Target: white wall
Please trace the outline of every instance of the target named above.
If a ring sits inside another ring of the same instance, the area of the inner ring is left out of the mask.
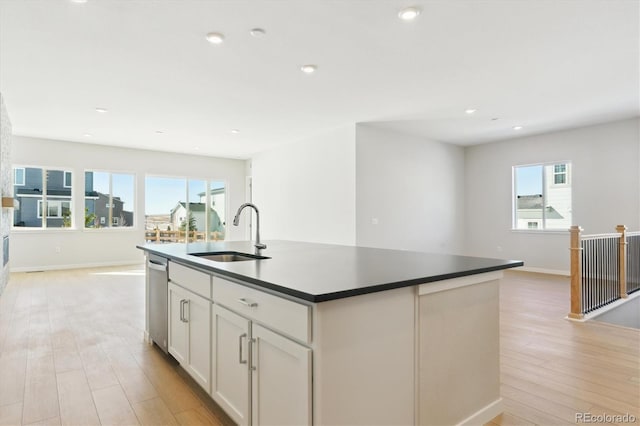
[[[252,160],[252,201],[260,208],[261,220],[261,238],[266,239],[282,239],[351,245],[355,242],[355,126],[347,126],[294,144],[290,144],[254,156]]]
[[[640,140],[640,119],[632,119],[612,123],[468,147],[465,151],[466,167],[466,226],[467,230],[466,247],[469,255],[518,259],[524,260],[526,267],[552,271],[569,271],[569,237],[567,232],[556,233],[512,231],[512,166],[516,165],[564,160],[571,160],[572,167],[573,224],[583,226],[585,234],[614,232],[616,224],[625,224],[631,230],[640,230]]]
[[[356,188],[357,209],[356,224],[357,245],[430,252],[459,254],[463,252],[465,199],[464,194],[464,151],[462,147],[429,140],[359,123],[356,132]]]
[[[13,164],[69,170],[73,171],[74,211],[84,211],[84,170],[92,170],[134,173],[136,177],[135,225],[134,229],[110,229],[88,230],[81,229],[13,230],[11,234],[11,267],[12,271],[59,269],[71,267],[104,265],[143,262],[142,252],[134,247],[144,242],[144,187],[145,175],[188,177],[223,181],[227,182],[228,199],[227,208],[234,208],[245,201],[245,173],[246,161],[121,148],[14,136],[12,150]],[[243,227],[229,226],[227,239],[243,239],[245,231]]]
[[[12,128],[8,112],[5,106],[2,94],[0,94],[0,197],[13,197],[11,158],[12,132]],[[6,208],[2,208],[0,214],[0,293],[1,295],[9,280],[10,260],[8,264],[3,264],[4,256],[4,246],[3,242],[4,238],[9,236],[12,219],[13,210]]]

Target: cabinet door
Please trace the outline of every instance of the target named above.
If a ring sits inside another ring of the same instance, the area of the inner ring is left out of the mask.
[[[187,322],[189,330],[188,335],[188,362],[185,367],[187,371],[207,392],[210,392],[211,343],[211,320],[210,315],[211,307],[211,303],[207,300],[191,292],[187,292],[189,298],[184,307],[184,316]]]
[[[311,350],[256,324],[252,324],[252,425],[306,425],[311,424],[312,403],[311,396]]]
[[[249,321],[242,317],[216,304],[212,310],[212,371],[211,394],[214,399],[236,423],[243,425],[249,425]]]
[[[168,351],[180,364],[185,365],[188,358],[188,325],[185,321],[184,315],[185,311],[185,306],[188,301],[188,296],[186,291],[170,282],[168,288],[168,320],[169,324],[168,337]]]

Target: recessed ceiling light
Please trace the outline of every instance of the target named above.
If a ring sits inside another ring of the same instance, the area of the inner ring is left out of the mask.
[[[86,137],[92,137],[92,134],[86,133],[84,133],[83,136]]]
[[[87,0],[71,0],[71,2],[81,4],[87,3]]]
[[[206,35],[207,42],[208,41],[213,44],[219,44],[223,43],[224,39],[224,35],[220,33],[212,32],[211,32]]]
[[[241,131],[238,129],[233,129],[232,128],[231,133],[236,134],[237,134]]]
[[[165,131],[157,130],[154,132],[157,134],[163,134],[164,132]]]
[[[491,118],[491,121],[496,121],[500,119],[497,117],[493,117],[495,118]]]
[[[465,112],[467,114],[473,114],[478,111],[477,110],[477,109],[466,109]]]
[[[513,130],[514,130],[518,131],[523,129],[523,126],[519,125],[515,126],[514,125]]]
[[[398,14],[399,18],[405,21],[411,21],[415,19],[420,15],[421,11],[419,8],[415,7],[411,6],[413,7],[408,7],[401,10]]]
[[[197,151],[200,149],[197,145],[195,148],[194,146],[194,150]]]
[[[317,70],[317,66],[312,64],[309,64],[301,66],[301,71],[307,74],[311,74],[315,72]]]
[[[95,112],[104,113],[108,112],[109,111],[105,108],[98,107],[94,109],[97,111]]]
[[[256,38],[258,38],[263,37],[266,33],[266,31],[264,29],[260,28],[254,28],[249,31],[250,35]]]

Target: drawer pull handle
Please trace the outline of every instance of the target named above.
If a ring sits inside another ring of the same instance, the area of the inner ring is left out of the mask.
[[[246,338],[248,334],[244,333],[243,334],[239,336],[239,363],[242,364],[247,364],[247,360],[243,360],[243,343],[242,345],[243,338]]]
[[[189,322],[187,318],[186,317],[184,308],[189,302],[189,300],[183,299],[180,302],[180,320],[185,323]]]
[[[244,298],[240,298],[239,297],[238,302],[248,307],[253,308],[257,307],[258,305],[258,303],[249,301]]]

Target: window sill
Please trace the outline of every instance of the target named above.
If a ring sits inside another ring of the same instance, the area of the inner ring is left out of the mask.
[[[135,227],[105,227],[103,228],[82,228],[82,231],[91,233],[98,232],[135,232],[139,231],[139,229]]]
[[[524,234],[554,234],[565,235],[569,234],[569,229],[564,230],[560,229],[554,229],[550,230],[546,229],[537,229],[539,230],[531,229],[513,229],[512,227],[511,232],[515,233]]]
[[[12,227],[10,232],[22,233],[26,234],[33,233],[59,233],[82,232],[136,232],[140,230],[134,227],[118,228],[119,227],[109,228],[75,228],[71,227],[63,228],[44,228],[16,227]]]

